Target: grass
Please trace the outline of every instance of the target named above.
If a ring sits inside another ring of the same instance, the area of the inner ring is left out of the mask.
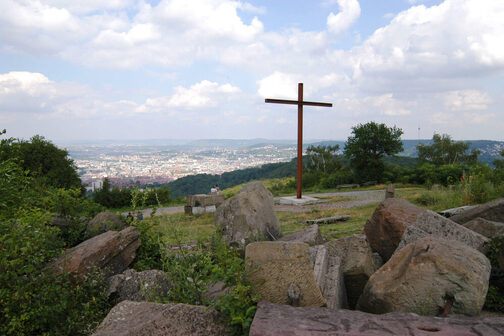
[[[319,225],[322,234],[326,236],[331,240],[358,233],[362,233],[365,223],[371,216],[379,202],[350,208],[336,208],[319,210],[314,207],[310,211],[302,212],[296,212],[280,211],[276,212],[283,234],[287,235],[303,229],[307,226],[302,223],[303,221],[335,216],[350,215],[351,217],[348,221]],[[158,216],[144,219],[155,226],[163,236],[164,243],[173,244],[179,241],[189,242],[195,240],[204,242],[209,241],[216,230],[213,213],[197,215],[186,215],[181,213]],[[417,187],[406,187],[396,191],[396,197],[405,199],[421,207],[437,211],[461,205],[460,191],[443,189],[439,190],[429,190]],[[353,200],[353,198],[342,196],[324,196],[320,199],[326,202],[340,202]],[[377,190],[378,185],[359,190]],[[240,190],[235,187],[231,189],[231,193]],[[381,185],[381,190],[386,186]],[[431,201],[425,202],[426,199]]]

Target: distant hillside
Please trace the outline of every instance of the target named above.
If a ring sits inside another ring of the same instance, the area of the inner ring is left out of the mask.
[[[229,188],[240,184],[255,180],[295,176],[296,172],[296,158],[289,162],[266,164],[259,167],[248,168],[224,173],[221,175],[201,174],[185,176],[172,182],[168,183],[172,196],[177,197],[184,197],[190,194],[195,194],[208,193],[213,185],[218,184],[221,189]]]
[[[501,150],[504,149],[504,141],[482,140],[465,140],[463,141],[471,143],[470,150],[477,149],[481,151],[479,158],[480,162],[492,165],[493,160],[498,157]],[[418,157],[416,146],[420,144],[432,144],[432,139],[421,139],[419,140],[402,140],[403,144],[403,152],[399,153],[398,156],[409,157]],[[345,145],[345,141],[322,141],[305,145],[305,148],[311,145],[317,146],[322,145],[339,145],[342,153]]]

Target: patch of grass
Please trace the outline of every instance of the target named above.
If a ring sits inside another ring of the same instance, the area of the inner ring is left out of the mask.
[[[379,202],[368,205],[344,209],[339,208],[320,210],[305,212],[277,212],[276,214],[281,226],[283,234],[286,235],[305,229],[306,225],[302,224],[303,221],[335,216],[350,215],[351,217],[348,221],[329,224],[323,224],[319,225],[320,230],[323,235],[327,235],[330,240],[343,237],[355,233],[362,233],[363,228],[367,220],[372,214],[378,203]]]
[[[147,221],[153,224],[161,234],[163,238],[163,242],[169,244],[175,243],[179,241],[185,242],[194,240],[201,241],[209,241],[211,237],[215,232],[214,217],[214,213],[209,213],[189,216],[184,214],[178,213],[176,214],[169,214],[146,218],[144,221]]]

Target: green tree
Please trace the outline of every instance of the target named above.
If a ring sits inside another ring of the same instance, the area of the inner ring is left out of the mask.
[[[332,146],[308,146],[306,154],[306,172],[318,172],[327,173],[341,168],[343,165],[341,162],[336,160],[339,149],[339,145]]]
[[[501,158],[494,159],[493,163],[496,168],[499,169],[503,169],[504,167],[504,149],[502,149],[500,153]]]
[[[344,151],[346,157],[350,159],[350,165],[355,171],[359,181],[374,180],[381,181],[384,170],[384,165],[382,161],[383,156],[397,154],[403,150],[403,145],[400,139],[403,132],[400,128],[394,127],[390,128],[383,124],[378,124],[375,122],[370,122],[352,127],[352,135],[348,139]]]
[[[428,162],[438,166],[457,163],[473,165],[477,163],[480,151],[474,148],[470,153],[466,153],[469,151],[470,143],[459,141],[453,141],[449,135],[445,134],[442,135],[438,134],[434,134],[432,139],[433,143],[431,145],[421,144],[417,146],[419,161],[422,162]]]
[[[28,141],[10,138],[4,139],[0,142],[0,161],[13,160],[25,171],[43,185],[46,185],[58,188],[82,188],[82,183],[77,173],[75,164],[68,156],[68,152],[57,147],[43,137],[36,135]],[[4,129],[0,134],[6,133]]]

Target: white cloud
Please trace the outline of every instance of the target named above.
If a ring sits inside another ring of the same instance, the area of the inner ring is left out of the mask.
[[[349,28],[360,16],[361,9],[358,0],[337,0],[339,7],[340,11],[338,14],[330,13],[327,19],[327,25],[329,31],[335,34],[339,34]]]
[[[258,93],[261,97],[266,98],[282,98],[297,99],[298,91],[298,84],[302,76],[294,74],[289,74],[278,72],[274,72],[274,73],[256,82],[259,86]]]
[[[489,94],[487,93],[476,90],[455,90],[447,93],[444,98],[445,102],[445,106],[452,110],[458,111],[481,110],[486,110],[493,101]]]

